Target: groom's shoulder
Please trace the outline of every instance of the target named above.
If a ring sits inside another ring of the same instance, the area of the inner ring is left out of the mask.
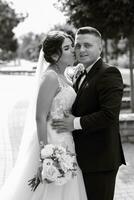
[[[112,79],[115,75],[115,77],[119,76],[117,77],[122,77],[121,74],[120,69],[119,71],[118,66],[115,66],[110,64],[103,61],[102,62],[102,68],[101,66],[98,76],[99,77],[103,78],[101,77],[105,78],[106,76],[108,78],[112,77]]]
[[[120,73],[120,70],[118,68],[120,67],[113,65],[112,65],[103,61],[102,64],[103,62],[102,67],[102,71],[107,72],[107,71],[110,72],[110,71],[113,72],[111,71],[116,72]]]

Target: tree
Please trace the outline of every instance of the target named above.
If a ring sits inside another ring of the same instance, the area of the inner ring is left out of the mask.
[[[14,10],[9,3],[8,5],[7,2],[0,0],[0,24],[1,30],[0,37],[0,49],[5,51],[8,52],[8,51],[15,52],[17,49],[18,45],[17,40],[14,36],[14,34],[13,29],[21,22],[26,18],[21,14],[17,15]]]
[[[29,32],[29,33],[22,36],[21,35],[20,41],[21,41],[19,45],[18,53],[20,58],[26,59],[28,60],[37,61],[39,54],[40,49],[41,47],[42,41],[45,36],[44,34],[40,34],[40,35],[32,33],[33,32]]]
[[[19,38],[20,42],[18,50],[19,57],[25,59],[30,60],[37,61],[39,54],[40,49],[43,41],[45,37],[46,33],[44,35],[44,33],[37,35],[39,34],[35,34],[31,32],[28,32],[30,33],[24,35]],[[66,24],[62,25],[58,24],[56,25],[48,31],[57,30],[61,30],[66,32],[74,37],[74,34],[75,30],[73,26]]]
[[[133,56],[134,34],[134,1],[132,0],[112,0],[114,1],[108,0],[58,0],[57,6],[69,17],[68,22],[73,24],[76,28],[78,28],[82,26],[91,26],[95,27],[101,32],[106,44],[107,40],[107,39],[112,38],[119,40],[121,37],[128,38],[129,44],[129,56],[130,69],[131,91],[131,108],[133,113],[134,111],[134,90],[133,69]]]
[[[76,28],[74,26],[67,23],[62,25],[60,24],[58,24],[54,26],[51,30],[60,30],[65,32],[69,34],[74,38],[75,36]]]

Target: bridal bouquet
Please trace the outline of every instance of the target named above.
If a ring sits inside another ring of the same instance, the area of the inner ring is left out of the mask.
[[[75,176],[76,176],[77,172],[77,165],[76,161],[75,154],[71,153],[68,149],[58,145],[48,144],[43,147],[41,151],[41,158],[42,168],[41,172],[42,180],[47,182],[50,183],[54,183],[57,185],[62,185]],[[31,185],[36,189],[36,188],[40,182],[34,179],[29,180],[34,182],[31,183],[31,181],[29,185]]]

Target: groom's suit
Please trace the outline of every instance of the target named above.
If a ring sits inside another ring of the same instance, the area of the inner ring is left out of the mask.
[[[113,186],[116,174],[119,166],[124,163],[125,165],[125,161],[120,138],[119,129],[119,115],[121,103],[123,92],[123,84],[121,75],[118,69],[115,67],[110,66],[106,64],[100,58],[92,67],[85,78],[77,92],[77,96],[72,108],[72,114],[77,117],[80,117],[80,122],[82,129],[73,131],[73,135],[75,143],[77,157],[78,163],[83,173],[84,178],[87,192],[89,200],[108,200],[113,198],[109,197],[104,198],[102,193],[101,197],[101,183],[102,185],[105,178],[105,176],[109,177],[107,184],[110,184],[110,179]],[[77,90],[79,82],[78,79],[73,87]],[[96,191],[97,195],[92,198],[92,194]],[[107,172],[109,172],[109,176],[107,176]]]

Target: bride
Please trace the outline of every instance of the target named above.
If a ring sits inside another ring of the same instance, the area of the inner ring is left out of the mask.
[[[83,179],[82,174],[80,169],[78,168],[77,172],[77,176],[73,177],[64,185],[58,186],[53,183],[48,183],[44,181],[39,184],[35,191],[32,191],[27,181],[34,177],[35,173],[36,174],[40,175],[39,171],[40,167],[39,158],[40,160],[40,144],[46,145],[47,144],[58,144],[68,148],[72,153],[75,153],[75,147],[73,139],[72,134],[68,132],[64,132],[63,134],[58,134],[51,126],[51,120],[54,118],[63,118],[65,111],[69,112],[74,101],[76,96],[76,94],[72,87],[68,82],[64,75],[65,70],[67,66],[73,65],[74,61],[74,52],[73,41],[72,37],[60,31],[50,31],[47,35],[43,43],[38,62],[36,76],[36,85],[34,97],[32,99],[31,107],[29,108],[29,112],[20,148],[20,150],[16,164],[10,175],[0,192],[0,199],[5,200],[74,200],[87,200]],[[46,62],[50,64],[48,66]]]

